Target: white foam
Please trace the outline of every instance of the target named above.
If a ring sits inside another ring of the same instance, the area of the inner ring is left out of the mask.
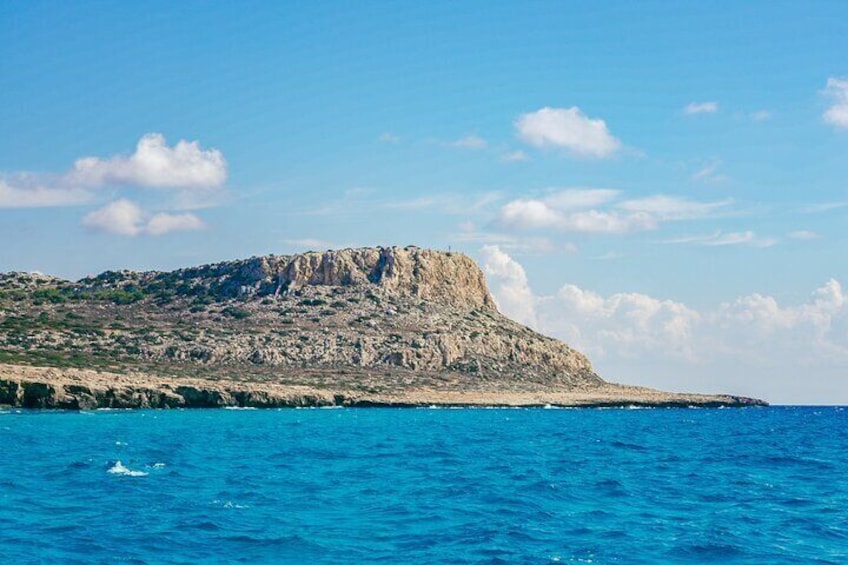
[[[256,407],[252,407],[232,406],[226,406],[222,409],[227,410],[257,410],[257,408]]]
[[[107,472],[112,474],[135,477],[140,477],[147,476],[148,473],[141,471],[132,470],[124,466],[119,459]]]
[[[151,467],[155,469],[160,469],[165,467],[166,466],[165,463],[157,462]]]

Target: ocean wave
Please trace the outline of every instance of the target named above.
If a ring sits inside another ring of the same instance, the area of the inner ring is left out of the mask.
[[[111,474],[134,477],[141,477],[149,475],[147,472],[135,470],[130,469],[123,465],[121,461],[119,460],[114,463],[115,464],[106,471]]]

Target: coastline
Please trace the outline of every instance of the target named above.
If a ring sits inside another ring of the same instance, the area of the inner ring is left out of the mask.
[[[741,396],[716,394],[672,393],[646,388],[607,383],[596,387],[586,387],[579,390],[559,390],[555,388],[540,390],[503,389],[491,387],[445,390],[422,387],[402,390],[368,391],[350,389],[342,386],[331,389],[232,379],[212,380],[192,378],[168,378],[140,372],[119,373],[81,369],[0,364],[0,405],[24,408],[84,410],[103,408],[209,408],[242,407],[263,408],[344,406],[349,407],[545,407],[740,407],[769,405],[765,401]]]

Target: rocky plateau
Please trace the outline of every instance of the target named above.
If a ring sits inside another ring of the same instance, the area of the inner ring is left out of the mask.
[[[408,247],[386,247],[303,253],[292,256],[272,255],[163,272],[110,271],[74,282],[33,273],[0,273],[0,405],[39,408],[89,409],[103,407],[214,407],[496,405],[621,406],[744,406],[765,404],[758,400],[735,396],[668,393],[608,383],[595,373],[587,357],[562,342],[542,335],[499,314],[478,264],[463,254]]]

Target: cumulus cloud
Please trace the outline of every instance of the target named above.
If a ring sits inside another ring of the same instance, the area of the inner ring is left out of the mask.
[[[568,189],[552,193],[545,197],[533,199],[523,198],[512,200],[502,206],[495,221],[496,225],[509,229],[527,230],[548,229],[573,232],[618,234],[656,229],[662,222],[698,219],[709,217],[729,205],[732,201],[700,202],[680,197],[657,195],[639,199],[632,199],[614,202],[620,195],[619,191],[608,189]]]
[[[844,366],[848,363],[848,296],[840,282],[834,279],[828,280],[798,304],[786,305],[768,294],[754,293],[699,310],[682,302],[634,292],[599,293],[567,282],[551,295],[534,294],[523,266],[497,245],[483,248],[483,263],[494,296],[503,313],[511,317],[523,316],[521,320],[540,332],[563,340],[590,355],[600,373],[608,378],[680,390],[725,391],[764,396],[777,401],[846,402]],[[842,398],[817,396],[841,390]]]
[[[115,156],[103,159],[98,157],[86,157],[77,160],[66,176],[67,182],[74,185],[94,187],[110,184],[165,188],[205,188],[222,186],[227,177],[227,164],[221,152],[216,149],[202,149],[197,141],[180,140],[172,147],[168,146],[163,135],[156,133],[150,133],[143,136],[138,142],[135,152],[128,156]]]
[[[120,192],[127,186],[139,187],[172,188],[168,208],[185,210],[214,206],[223,202],[227,194],[222,186],[227,176],[227,165],[220,151],[213,149],[202,149],[197,141],[180,140],[171,148],[161,134],[152,133],[142,136],[131,156],[89,157],[78,159],[70,170],[60,174],[34,173],[0,174],[0,208],[20,208],[81,205],[98,199],[98,187],[107,186]],[[195,229],[196,217],[186,214],[162,216],[153,224],[155,230]]]
[[[824,112],[823,117],[825,122],[838,128],[848,128],[848,78],[839,78],[829,77],[824,92],[824,93],[831,101],[830,107]]]
[[[618,293],[605,297],[597,293],[567,283],[560,288],[554,296],[540,298],[540,311],[546,312],[542,322],[547,331],[556,332],[587,351],[602,354],[611,349],[615,349],[616,354],[624,357],[637,356],[647,351],[660,351],[690,359],[694,355],[690,342],[695,324],[700,320],[700,315],[683,304],[669,300],[660,300],[641,293]]]
[[[138,235],[142,231],[143,211],[138,205],[131,201],[125,199],[121,199],[110,203],[90,213],[84,217],[82,222],[84,226],[92,230],[105,232],[119,235],[132,236]]]
[[[535,147],[550,147],[561,148],[579,156],[597,158],[604,158],[613,155],[621,146],[621,142],[611,134],[604,120],[588,118],[577,106],[569,108],[556,108],[546,107],[534,112],[522,114],[515,122],[518,137],[523,141]]]
[[[148,220],[144,231],[149,234],[155,236],[164,234],[175,231],[195,231],[203,229],[206,227],[203,221],[195,215],[190,213],[173,214],[171,213],[157,213]]]
[[[180,214],[160,213],[150,216],[136,203],[126,199],[118,199],[86,215],[82,221],[83,226],[94,231],[98,231],[117,235],[128,236],[150,235],[157,236],[176,231],[194,231],[206,228],[205,224],[196,215],[188,213]]]
[[[692,115],[708,113],[716,113],[718,110],[718,103],[713,101],[708,102],[692,102],[685,106],[683,110],[684,114],[688,115]]]
[[[499,309],[502,313],[519,322],[533,327],[537,324],[535,298],[529,286],[524,268],[496,245],[486,245],[481,250],[484,257],[484,271],[488,277]]]
[[[84,204],[92,200],[93,196],[90,192],[81,188],[71,187],[52,186],[31,175],[17,175],[7,179],[0,177],[0,208],[26,208],[72,206]]]

